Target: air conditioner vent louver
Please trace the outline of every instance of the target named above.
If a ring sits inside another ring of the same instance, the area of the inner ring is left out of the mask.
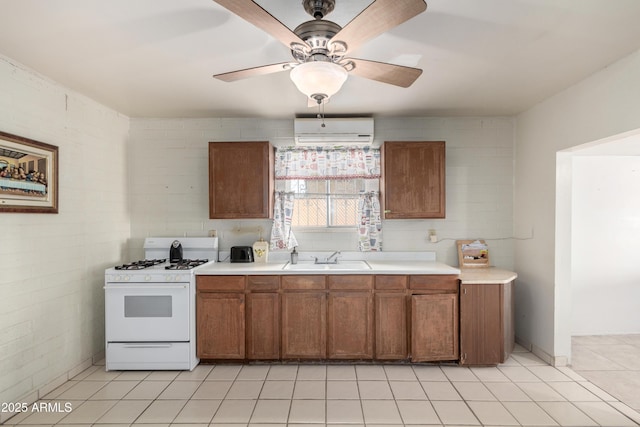
[[[322,119],[311,118],[309,119],[295,119],[294,124],[294,128],[295,144],[300,146],[319,145],[372,145],[374,134],[374,123],[373,118],[335,118],[320,120]]]

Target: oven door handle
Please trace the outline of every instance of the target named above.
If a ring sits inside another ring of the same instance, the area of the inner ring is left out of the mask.
[[[187,289],[189,285],[188,284],[180,285],[169,285],[159,284],[158,286],[150,285],[137,286],[133,285],[122,285],[104,286],[103,289],[108,290],[153,290],[174,289]]]

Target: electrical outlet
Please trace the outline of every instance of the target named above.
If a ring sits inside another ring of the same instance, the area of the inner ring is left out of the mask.
[[[217,237],[217,230],[213,229],[211,230],[209,230],[208,235],[210,237]]]

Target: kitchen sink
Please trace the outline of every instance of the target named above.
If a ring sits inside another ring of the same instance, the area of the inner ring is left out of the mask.
[[[305,271],[324,271],[328,270],[333,271],[349,271],[370,270],[371,268],[366,261],[338,261],[337,263],[325,264],[317,264],[311,261],[307,262],[302,261],[296,264],[287,263],[283,268],[283,270]]]

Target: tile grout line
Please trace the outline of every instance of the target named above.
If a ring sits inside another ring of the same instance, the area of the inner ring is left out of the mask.
[[[583,389],[597,398],[594,402],[604,403],[615,412],[624,416],[635,423],[636,421],[611,403],[616,403],[625,404],[613,396],[610,396],[616,400],[610,401],[605,399],[587,387],[585,387],[585,383],[591,384],[600,391],[600,387],[589,381],[579,381],[570,377],[568,381],[546,381],[539,375],[534,373],[530,368],[537,365],[522,365],[518,363],[518,367],[523,367],[537,379],[536,383],[544,384],[557,392],[551,385],[553,383],[576,383]],[[60,396],[70,389],[84,382],[87,383],[103,381],[103,385],[88,396],[83,396],[81,401],[82,405],[91,401],[90,399],[106,387],[117,382],[117,378],[123,374],[121,373],[112,378],[107,380],[99,379],[86,379],[90,374],[80,380],[75,381],[77,384],[60,393]],[[334,379],[337,381],[354,381],[357,389],[358,398],[360,402],[360,409],[362,414],[363,424],[365,421],[365,417],[362,395],[360,392],[360,382],[369,380],[358,375],[357,364],[349,365],[354,369],[355,379],[346,378]],[[131,423],[135,423],[153,403],[163,401],[159,397],[172,385],[185,382],[188,380],[178,380],[180,374],[177,374],[155,397],[139,415]],[[410,380],[399,378],[395,381],[410,383],[417,382],[425,395],[425,401],[430,402],[435,402],[430,399],[425,387],[423,381],[431,381],[427,378],[421,382],[413,365],[407,365],[413,375],[414,379]],[[503,401],[499,400],[497,395],[487,387],[487,383],[491,383],[491,380],[483,381],[473,370],[466,368],[471,374],[474,379],[472,382],[481,384],[488,389],[490,395],[494,397],[512,416],[516,416],[505,405]],[[536,407],[552,419],[559,423],[554,417],[541,406],[541,403],[546,401],[533,399],[526,391],[522,389],[521,385],[505,375],[509,383],[517,387],[534,402]],[[180,413],[195,394],[198,388],[202,386],[213,373],[217,365],[216,364],[207,374],[204,378],[196,381],[200,384],[190,395],[185,402],[172,419],[170,423],[174,422]],[[242,370],[242,366],[236,373],[223,397],[219,406],[213,414],[209,424],[212,424],[214,418],[219,411],[222,404],[227,398],[233,385],[244,380],[239,379]],[[391,392],[397,411],[404,426],[404,419],[398,405],[398,400],[396,394],[391,386],[392,379],[386,369],[382,366],[383,371],[385,375],[385,383]],[[98,417],[92,424],[99,425],[97,422],[119,402],[126,400],[124,398],[132,392],[136,387],[145,382],[153,382],[157,380],[149,380],[150,373],[146,378],[137,380],[137,385],[130,390],[121,399],[100,399],[95,401],[104,400],[116,400],[117,402],[106,412]],[[325,406],[325,425],[328,425],[328,389],[329,373],[325,364],[324,388],[325,390],[325,396],[324,400]],[[289,424],[296,385],[299,380],[301,381],[298,377],[300,369],[300,365],[296,365],[296,373],[293,382],[293,389],[291,393],[289,409],[286,424]],[[271,371],[272,366],[269,366],[262,381],[257,400],[259,401],[267,381],[289,381],[288,379],[280,378],[269,380],[268,376]],[[576,402],[570,400],[566,397],[559,393],[563,400],[562,401],[571,405],[578,411],[589,419],[592,419],[589,415],[576,406]],[[459,396],[474,416],[478,422],[478,417],[470,406],[469,401]],[[446,379],[446,383],[454,387],[452,379],[438,366],[439,369]],[[247,424],[250,424],[256,410],[257,401],[251,413]],[[64,424],[63,420],[69,415],[65,415],[62,419],[58,420],[55,424]],[[443,421],[436,410],[435,412],[441,422]],[[56,400],[59,395],[54,398],[52,396],[51,400]],[[634,411],[633,408],[628,408]],[[462,382],[468,382],[467,380]]]

